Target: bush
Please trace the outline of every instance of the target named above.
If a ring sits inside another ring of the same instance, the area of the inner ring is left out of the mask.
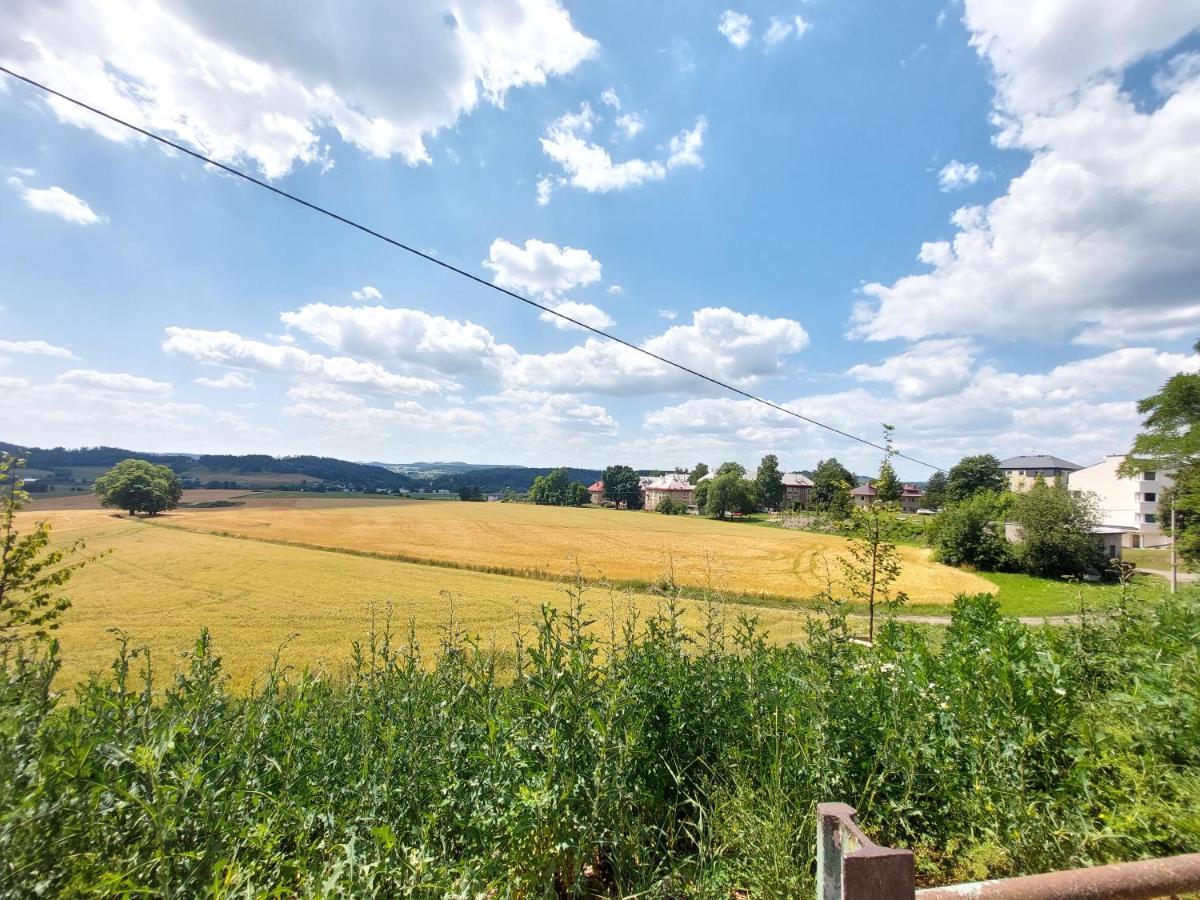
[[[685,503],[678,502],[669,497],[663,497],[656,506],[655,511],[667,515],[683,515],[687,513],[688,508]]]
[[[936,561],[955,566],[972,566],[985,571],[1002,571],[1010,567],[1012,561],[1008,543],[1003,533],[1002,514],[998,495],[991,493],[980,493],[950,505],[931,520],[927,528],[926,536]]]
[[[1075,495],[1059,484],[1048,485],[1039,476],[1031,490],[1014,496],[1011,519],[1019,527],[1020,543],[1016,549],[1017,564],[1028,574],[1053,577],[1082,575],[1090,570],[1103,572],[1107,563],[1103,549],[1092,532],[1100,520],[1091,495]]]
[[[843,616],[814,620],[804,646],[770,647],[749,617],[728,622],[715,608],[700,637],[683,634],[674,607],[603,642],[585,627],[580,611],[547,611],[530,644],[498,658],[451,627],[432,659],[383,630],[358,647],[344,679],[272,669],[248,696],[231,696],[209,636],[201,636],[182,675],[157,693],[149,687],[150,656],[121,638],[111,676],[91,679],[66,703],[49,691],[58,661],[52,648],[0,656],[0,886],[34,886],[46,896],[110,893],[255,895],[277,889],[296,896],[592,895],[779,896],[813,892],[814,803],[842,799],[858,807],[865,829],[883,843],[914,848],[923,880],[960,880],[1199,850],[1200,684],[1195,636],[1200,629],[1197,602],[1182,597],[1067,629],[1030,629],[1000,615],[992,597],[959,598],[940,647],[909,625],[886,623],[873,649],[851,643]]]

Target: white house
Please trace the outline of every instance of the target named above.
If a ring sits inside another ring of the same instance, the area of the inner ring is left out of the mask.
[[[1071,472],[1068,477],[1068,488],[1074,492],[1089,492],[1096,495],[1102,526],[1120,528],[1125,531],[1124,547],[1156,547],[1169,545],[1172,539],[1161,530],[1169,521],[1169,509],[1159,504],[1162,492],[1173,485],[1173,479],[1166,473],[1154,470],[1140,472],[1138,477],[1124,478],[1118,476],[1117,469],[1125,459],[1125,455],[1109,455],[1099,463]]]
[[[656,510],[660,502],[664,499],[670,499],[685,506],[693,506],[693,498],[694,486],[689,482],[687,473],[668,473],[660,477],[651,479],[644,487],[644,507],[649,510]]]

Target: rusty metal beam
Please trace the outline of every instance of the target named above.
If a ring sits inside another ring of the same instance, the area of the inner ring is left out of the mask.
[[[973,883],[921,890],[916,893],[918,900],[1147,900],[1192,891],[1200,891],[1200,854],[1186,855]],[[854,900],[848,894],[846,900]]]
[[[818,828],[818,857],[817,890],[818,900],[911,900],[914,896],[914,866],[912,852],[879,846],[869,839],[854,820],[855,810],[844,803],[822,803],[817,806]]]

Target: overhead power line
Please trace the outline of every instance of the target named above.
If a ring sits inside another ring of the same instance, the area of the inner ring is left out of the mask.
[[[879,443],[848,432],[773,402],[637,345],[602,329],[594,327],[551,307],[494,283],[313,202],[272,185],[240,169],[220,162],[206,155],[61,92],[1,65],[0,71],[15,79],[209,165],[375,238],[442,268],[606,339],[737,395],[855,442],[886,452],[890,449]],[[893,449],[893,455],[935,470],[941,467]]]

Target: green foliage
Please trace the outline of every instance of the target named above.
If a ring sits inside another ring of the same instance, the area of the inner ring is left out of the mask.
[[[901,486],[891,462],[885,459],[881,465],[878,478],[873,484],[876,491],[876,502],[893,503],[899,500]]]
[[[755,502],[752,483],[745,479],[744,474],[732,469],[709,481],[704,509],[707,516],[719,519],[724,518],[727,513],[736,512],[744,514],[754,512]]]
[[[693,501],[699,511],[704,512],[707,508],[708,493],[713,479],[697,482],[693,495]]]
[[[587,486],[577,481],[571,481],[567,468],[558,468],[543,476],[535,477],[528,495],[529,499],[536,504],[564,506],[582,506],[590,502]]]
[[[22,534],[16,529],[15,514],[29,499],[21,489],[17,471],[25,462],[6,452],[0,459],[0,653],[4,653],[10,646],[45,637],[58,626],[58,618],[70,605],[70,601],[60,593],[75,572],[89,560],[74,558],[84,545],[78,542],[50,549],[51,529],[47,522],[37,522],[29,533]]]
[[[686,503],[678,502],[669,497],[663,497],[656,506],[655,511],[667,515],[685,515],[688,509]]]
[[[1145,469],[1175,469],[1190,464],[1200,463],[1200,373],[1178,373],[1169,379],[1158,393],[1141,400],[1138,405],[1138,412],[1145,417],[1142,431],[1137,435],[1130,453],[1120,467],[1119,474],[1132,478]],[[1200,354],[1200,341],[1193,348]]]
[[[868,605],[869,625],[869,640],[874,640],[875,605],[881,601],[890,609],[903,604],[908,599],[902,591],[892,595],[891,588],[901,571],[900,554],[895,542],[899,519],[897,511],[889,504],[875,503],[863,508],[856,507],[851,511],[850,528],[851,539],[847,555],[839,559],[843,575],[843,582],[851,601]]]
[[[785,492],[777,456],[772,453],[764,456],[757,470],[754,490],[758,505],[766,509],[778,510],[782,507]]]
[[[464,484],[459,487],[457,492],[460,500],[466,502],[477,502],[483,499],[482,493],[478,485],[470,484]]]
[[[708,474],[709,468],[707,464],[700,462],[694,466],[689,475],[689,483],[693,485],[698,485],[702,478]]]
[[[946,504],[947,476],[943,471],[937,471],[927,481],[922,505],[929,509],[938,510]]]
[[[1005,490],[1007,486],[1006,479],[997,459],[992,453],[965,457],[949,470],[945,491],[947,501],[959,502],[977,494],[986,492],[999,493]]]
[[[881,843],[913,848],[921,879],[943,883],[1200,850],[1196,803],[1200,762],[1200,609],[1193,598],[1174,599],[1065,629],[1029,628],[999,616],[993,598],[960,597],[942,641],[931,645],[915,627],[886,622],[872,649],[850,643],[844,618],[815,619],[803,646],[769,647],[751,619],[726,620],[716,608],[701,636],[685,636],[669,602],[661,615],[598,639],[576,610],[548,611],[527,642],[501,660],[451,626],[430,654],[381,630],[360,646],[344,679],[272,669],[248,696],[231,696],[209,636],[199,639],[181,675],[162,691],[149,688],[150,656],[121,636],[114,668],[63,703],[49,691],[55,657],[6,657],[0,679],[0,886],[35,895],[495,897],[612,896],[687,897],[812,896],[815,802],[838,798],[856,806],[865,829]]]
[[[152,515],[177,507],[182,494],[182,487],[179,477],[171,468],[139,459],[127,459],[118,463],[108,472],[97,479],[94,486],[95,493],[103,506],[124,509],[132,515],[141,512]]]
[[[832,517],[841,519],[848,515],[851,504],[849,491],[856,482],[855,476],[835,458],[819,461],[812,477],[814,484],[811,494],[814,508],[827,513]]]
[[[721,464],[716,471],[717,476],[729,474],[735,474],[741,477],[746,476],[746,468],[739,463],[731,461],[728,461]]]
[[[631,468],[622,464],[605,468],[602,478],[604,486],[604,493],[605,499],[620,507],[631,509],[641,509],[645,501],[641,491],[639,475]]]
[[[1012,562],[1008,543],[1003,530],[1004,511],[999,495],[984,492],[948,506],[932,519],[928,526],[926,536],[936,561],[955,566],[970,566],[987,571],[1005,571]]]
[[[1060,484],[1049,485],[1039,476],[1029,491],[1014,496],[1010,519],[1020,528],[1020,542],[1015,549],[1015,556],[1021,569],[1029,574],[1041,576],[1079,576],[1090,570],[1103,571],[1107,565],[1102,547],[1091,532],[1098,523],[1098,516],[1092,495],[1075,495]]]

